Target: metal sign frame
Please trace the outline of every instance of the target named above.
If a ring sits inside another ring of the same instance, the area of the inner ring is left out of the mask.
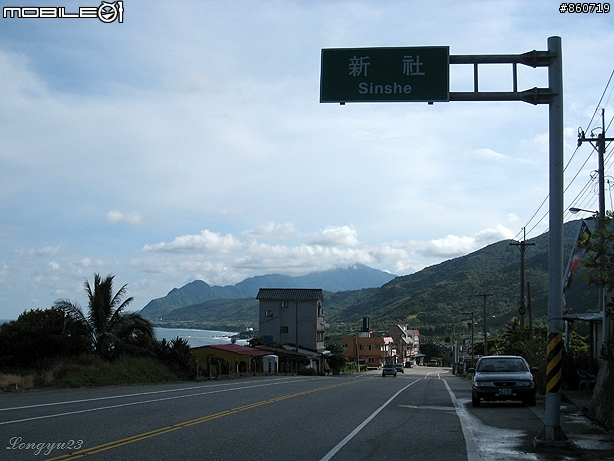
[[[532,51],[517,55],[449,55],[449,64],[474,64],[474,92],[449,92],[449,101],[522,101],[534,104],[549,104],[549,240],[548,329],[546,404],[546,412],[543,431],[533,440],[535,444],[559,443],[567,439],[560,425],[560,413],[562,373],[563,325],[562,315],[563,271],[563,190],[563,98],[561,37],[554,36],[548,38],[548,51]],[[509,92],[479,92],[478,69],[480,64],[505,64],[513,64],[513,90]],[[548,87],[517,91],[517,64],[535,67],[548,67]],[[343,104],[347,101],[336,101]]]

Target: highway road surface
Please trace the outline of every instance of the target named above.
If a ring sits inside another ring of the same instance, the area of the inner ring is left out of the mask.
[[[89,461],[162,460],[296,461],[315,460],[444,460],[449,461],[566,459],[537,454],[530,447],[542,424],[530,407],[517,403],[495,403],[472,409],[470,382],[451,374],[448,369],[416,367],[394,377],[382,377],[380,372],[321,377],[285,376],[251,377],[229,380],[35,391],[0,394],[0,460],[69,460],[85,458]]]

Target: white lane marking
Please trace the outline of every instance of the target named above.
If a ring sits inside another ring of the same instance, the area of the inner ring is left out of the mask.
[[[185,398],[219,393],[254,388],[283,384],[279,382],[272,382],[274,383],[269,383],[225,389],[216,390],[204,392],[175,396],[139,401],[93,408],[40,416],[0,422],[0,425],[4,425],[29,421],[45,419],[84,413],[137,405],[149,403],[180,399]]]
[[[50,406],[65,405],[78,403],[98,401],[131,397],[164,393],[177,392],[189,390],[200,389],[204,387],[213,387],[230,386],[237,383],[220,383],[218,384],[211,384],[208,386],[196,386],[174,389],[161,390],[136,393],[93,398],[67,401],[52,402],[48,403],[28,405],[4,408],[0,408],[1,411],[17,410]],[[292,378],[275,378],[273,381],[288,380]],[[304,378],[299,381],[305,380]]]
[[[388,405],[402,392],[420,380],[420,379],[412,382],[398,391],[373,413],[358,426],[340,442],[323,457],[320,461],[328,461],[342,448],[365,427],[372,419]]]
[[[462,430],[465,441],[467,454],[467,461],[479,461],[480,459],[474,440],[474,435],[469,424],[469,419],[464,408],[459,403],[445,379],[442,379],[446,387],[452,401],[461,425]]]
[[[424,409],[428,410],[447,411],[452,411],[456,410],[452,407],[438,406],[427,406],[407,405],[399,405],[399,407],[402,407],[414,409]]]

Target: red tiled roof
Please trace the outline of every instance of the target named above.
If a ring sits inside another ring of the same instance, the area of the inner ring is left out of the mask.
[[[260,356],[269,355],[271,352],[258,349],[253,347],[234,344],[219,344],[213,345],[202,346],[197,349],[208,347],[226,351],[235,353],[243,355],[247,355],[256,357]]]

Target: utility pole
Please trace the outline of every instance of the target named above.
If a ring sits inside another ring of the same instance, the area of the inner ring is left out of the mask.
[[[598,170],[599,192],[598,229],[600,232],[605,226],[605,219],[606,215],[605,204],[605,184],[604,161],[606,146],[606,141],[614,141],[614,138],[605,138],[605,109],[602,109],[602,130],[600,134],[586,138],[584,131],[579,130],[578,137],[578,148],[584,142],[589,142],[598,151]],[[612,352],[610,345],[610,334],[608,308],[605,299],[606,294],[603,286],[600,283],[599,294],[599,299],[600,305],[603,315],[601,356],[607,358],[612,356]],[[604,240],[603,234],[601,234],[602,244]],[[603,281],[603,271],[601,271],[601,277]]]
[[[532,304],[531,297],[530,282],[526,282],[527,284],[527,305],[529,318],[528,323],[529,321],[529,338],[533,339],[533,319]]]
[[[299,303],[298,298],[296,301],[295,299],[295,304],[296,310],[295,308],[296,324],[296,329],[295,333],[296,337],[295,342],[296,340],[296,351],[298,354],[299,348]]]
[[[520,247],[521,264],[520,275],[520,298],[519,307],[518,311],[520,315],[520,328],[522,332],[524,329],[524,316],[526,312],[524,287],[525,283],[525,256],[526,246],[532,246],[536,244],[532,243],[526,243],[526,228],[523,228],[524,235],[522,242],[515,242],[513,241],[509,244],[511,245]]]
[[[472,358],[472,363],[471,367],[475,367],[475,363],[474,344],[474,313],[472,312],[462,312],[463,315],[470,315],[471,317],[471,348],[472,354],[471,352]]]
[[[484,356],[488,355],[487,333],[486,306],[486,298],[489,296],[493,296],[493,293],[489,293],[489,294],[484,292],[475,296],[479,296],[483,297],[483,324],[484,346],[484,350],[483,354]]]

